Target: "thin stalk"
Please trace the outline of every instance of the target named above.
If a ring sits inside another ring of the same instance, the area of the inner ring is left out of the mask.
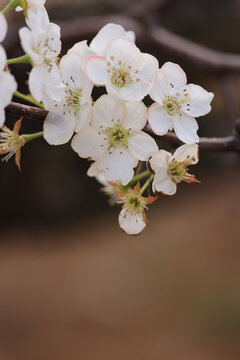
[[[6,7],[2,10],[2,14],[5,14],[11,10],[17,8],[15,7],[19,6],[19,0],[11,0]]]
[[[146,177],[150,175],[151,173],[147,170],[134,176],[130,182],[125,186],[123,187],[126,188],[131,187],[137,183],[137,182]]]
[[[152,181],[154,177],[153,173],[147,180],[142,187],[140,191],[141,196],[148,187]]]
[[[30,103],[31,104],[43,109],[44,109],[44,108],[43,104],[39,103],[30,97],[23,94],[18,91],[16,91],[15,93],[14,91],[14,96],[19,98],[25,101]]]
[[[35,139],[43,136],[43,131],[39,132],[30,134],[24,134],[20,136],[23,137],[26,142],[28,142]]]
[[[26,54],[27,55],[23,55],[23,56],[11,59],[9,59],[7,60],[7,64],[13,64],[26,63],[30,63],[31,58],[30,57],[30,56]]]

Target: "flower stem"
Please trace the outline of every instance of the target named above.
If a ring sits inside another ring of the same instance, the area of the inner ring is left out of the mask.
[[[30,134],[22,134],[21,137],[23,137],[26,142],[28,142],[35,139],[43,136],[43,131],[39,132]]]
[[[11,59],[9,59],[7,60],[7,64],[11,64],[26,63],[30,63],[31,58],[30,57],[30,56],[26,54],[24,55],[23,56]]]
[[[17,8],[15,7],[19,6],[19,0],[11,0],[6,7],[2,10],[2,14],[5,14],[11,10]]]
[[[134,176],[130,182],[125,186],[124,187],[123,185],[124,189],[126,189],[133,186],[135,184],[142,179],[150,175],[150,172],[147,170]]]
[[[152,181],[154,177],[154,176],[152,173],[151,175],[147,180],[142,187],[140,191],[141,196],[148,187]]]
[[[14,91],[14,96],[19,98],[25,101],[30,103],[31,104],[36,106],[40,108],[44,108],[43,104],[37,102],[32,98],[23,94],[18,91],[16,91],[15,93]]]

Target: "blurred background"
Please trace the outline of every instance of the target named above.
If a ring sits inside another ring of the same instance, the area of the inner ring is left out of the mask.
[[[74,153],[69,144],[53,148],[39,138],[28,144],[22,151],[22,172],[18,172],[13,160],[0,165],[1,206],[0,210],[0,360],[104,360],[160,360],[236,360],[240,358],[240,224],[240,158],[238,153],[200,153],[200,163],[191,169],[202,184],[180,184],[176,196],[159,199],[148,211],[148,226],[140,236],[132,237],[125,235],[118,227],[119,207],[111,208],[95,180],[86,177],[89,164]],[[215,93],[212,112],[199,120],[200,136],[225,136],[230,134],[235,121],[240,115],[240,79],[238,73],[217,71],[175,54],[148,41],[148,32],[140,29],[141,24],[159,26],[204,46],[220,51],[240,54],[240,0],[173,0],[169,1],[89,0],[47,0],[46,4],[51,20],[62,26],[63,54],[77,41],[91,38],[107,22],[117,22],[138,33],[137,44],[143,52],[150,52],[158,58],[161,66],[166,60],[179,63],[186,70],[189,82],[196,83]],[[7,17],[10,24],[7,38],[4,44],[9,58],[22,55],[17,32],[24,23],[23,15],[11,12]],[[11,68],[20,85],[20,90],[27,93],[26,81],[28,68],[24,65],[16,65]],[[41,123],[24,119],[23,132],[41,131]],[[8,117],[7,125],[11,127],[16,118]],[[155,7],[153,13],[147,13],[152,3]],[[1,9],[7,4],[7,0],[1,0]]]

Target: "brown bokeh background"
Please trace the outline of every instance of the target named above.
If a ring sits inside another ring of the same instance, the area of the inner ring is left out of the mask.
[[[96,360],[160,360],[236,360],[240,358],[240,229],[240,162],[238,153],[217,153],[201,154],[199,164],[192,169],[202,184],[181,184],[175,197],[162,198],[151,206],[148,212],[149,227],[138,237],[129,237],[119,229],[117,221],[120,208],[110,208],[97,183],[86,176],[87,162],[78,158],[69,145],[51,147],[42,140],[35,140],[22,150],[22,170],[20,174],[12,161],[1,165],[0,172],[1,195],[0,280],[0,360]],[[153,21],[182,36],[217,50],[240,53],[240,2],[236,0],[171,0],[156,14]],[[199,119],[200,136],[223,136],[229,134],[233,123],[240,115],[240,82],[237,74],[220,76],[146,44],[137,39],[137,43],[143,51],[148,51],[157,56],[161,66],[166,60],[178,62],[186,71],[190,82],[196,82],[215,94],[212,113]],[[57,23],[78,18],[81,28],[81,17],[104,14],[119,14],[131,7],[131,12],[137,11],[144,1],[73,0],[67,3],[59,0],[47,0],[51,20]],[[21,14],[10,13],[8,17],[10,28],[5,44],[9,58],[21,55],[16,29],[24,24]],[[11,69],[21,84],[20,89],[26,92],[25,82],[27,67],[17,64]],[[40,131],[41,124],[24,119],[24,132]],[[63,46],[63,54],[75,42],[83,39],[69,39]],[[15,119],[8,118],[7,123],[10,127]],[[1,0],[1,8],[7,1]]]

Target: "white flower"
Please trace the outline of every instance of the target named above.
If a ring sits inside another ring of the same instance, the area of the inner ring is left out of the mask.
[[[58,99],[61,88],[61,82],[59,82],[60,77],[57,65],[58,56],[61,50],[60,29],[58,25],[50,23],[43,28],[41,25],[34,27],[33,31],[25,27],[20,29],[19,32],[21,44],[25,52],[30,56],[33,67],[29,77],[29,89],[34,98],[38,101],[42,101],[43,90],[53,98]]]
[[[124,186],[131,180],[134,174],[133,168],[137,166],[139,160],[145,161],[154,153],[158,150],[157,145],[152,137],[140,130],[146,125],[146,117],[147,111],[145,105],[141,102],[118,102],[108,95],[104,95],[97,100],[93,107],[93,119],[91,125],[83,130],[73,138],[72,145],[73,149],[78,153],[80,157],[87,158],[89,157],[97,161],[97,168],[104,170],[107,181],[113,181],[120,180]]]
[[[131,235],[136,235],[142,232],[146,225],[146,221],[145,209],[147,209],[147,204],[152,203],[157,198],[149,197],[146,198],[141,196],[139,182],[134,188],[127,192],[119,192],[120,199],[119,199],[118,203],[122,203],[123,205],[122,209],[119,215],[119,226],[127,233]]]
[[[154,179],[152,184],[152,188],[154,193],[162,193],[168,195],[172,195],[176,193],[177,188],[177,184],[182,181],[189,182],[198,182],[195,177],[187,172],[187,166],[198,163],[198,144],[184,144],[177,149],[173,155],[165,150],[160,150],[150,158],[149,162],[148,162],[150,170],[155,174]]]
[[[177,137],[185,143],[191,144],[200,140],[197,134],[198,126],[195,117],[201,116],[207,114],[211,109],[210,104],[213,98],[213,93],[208,92],[198,85],[190,84],[187,85],[187,80],[184,71],[176,64],[167,61],[162,67],[157,74],[150,93],[151,98],[156,102],[150,108],[148,121],[153,131],[158,135],[163,135],[174,128]]]
[[[0,42],[1,42],[5,39],[7,31],[7,22],[4,15],[0,12]]]
[[[118,39],[114,39],[108,46],[106,52],[106,57],[96,56],[91,56],[87,59],[86,66],[86,71],[90,79],[97,85],[106,85],[106,89],[109,95],[121,101],[140,101],[148,94],[151,88],[153,79],[158,68],[158,62],[156,58],[149,54],[142,54],[133,42],[127,39],[120,38]]]
[[[80,56],[75,53],[69,53],[62,58],[60,62],[60,70],[63,84],[62,93],[60,99],[56,101],[45,95],[43,97],[43,102],[45,107],[49,112],[44,123],[44,137],[47,142],[53,145],[63,144],[69,141],[75,131],[78,132],[90,124],[92,103],[91,96],[93,85],[88,79],[84,70],[83,61]]]
[[[4,109],[11,101],[13,94],[16,90],[17,88],[17,84],[13,75],[6,71],[4,71],[6,64],[7,57],[4,49],[0,44],[0,126],[1,128],[5,121],[5,113]],[[0,39],[2,40],[5,38],[7,30],[7,24],[4,16],[0,13]]]

